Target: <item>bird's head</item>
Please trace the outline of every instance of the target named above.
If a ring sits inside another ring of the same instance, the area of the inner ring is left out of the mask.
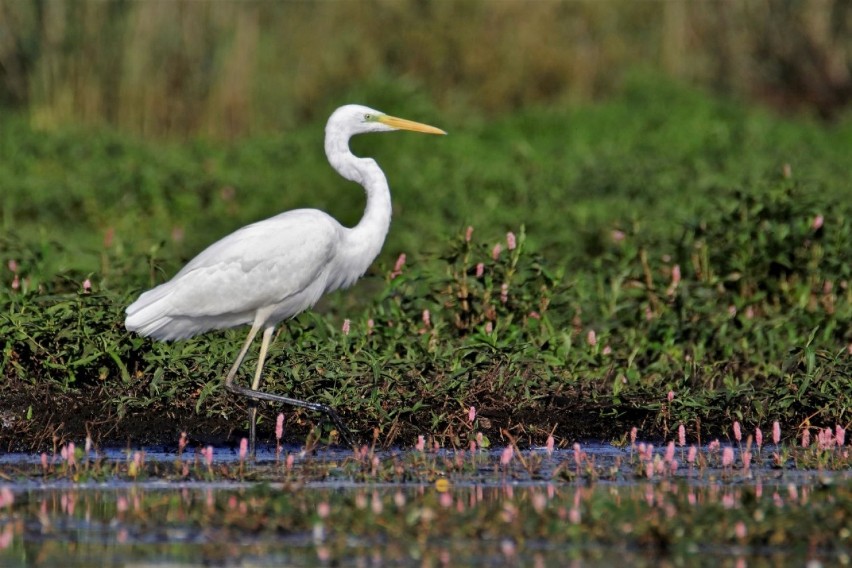
[[[398,130],[407,130],[432,134],[447,134],[443,130],[424,124],[388,115],[382,112],[365,106],[352,104],[340,107],[329,118],[326,129],[327,132],[338,132],[350,136],[364,133],[377,132],[384,132]]]

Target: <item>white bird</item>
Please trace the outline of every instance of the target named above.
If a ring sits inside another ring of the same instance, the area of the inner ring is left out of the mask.
[[[349,150],[349,139],[357,134],[398,130],[408,130],[433,134],[447,134],[438,128],[390,116],[362,105],[347,105],[337,109],[328,120],[325,131],[325,152],[332,167],[343,177],[363,186],[367,199],[364,215],[355,227],[346,228],[325,212],[313,209],[292,210],[244,227],[214,243],[194,258],[170,280],[144,293],[126,309],[126,329],[161,340],[183,339],[208,331],[250,324],[248,336],[225,379],[225,388],[250,399],[277,402],[322,412],[332,420],[346,443],[352,446],[353,438],[334,410],[327,405],[290,398],[258,390],[271,337],[277,324],[313,306],[323,294],[351,285],[363,275],[380,251],[389,228],[391,213],[391,195],[385,175],[374,159],[357,157]],[[258,362],[251,389],[234,384],[235,375],[259,330],[263,330]],[[251,447],[254,452],[256,407],[252,406],[249,414]]]

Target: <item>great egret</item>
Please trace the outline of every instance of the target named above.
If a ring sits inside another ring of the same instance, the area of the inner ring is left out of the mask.
[[[229,391],[256,400],[272,401],[321,412],[331,419],[347,444],[352,445],[352,436],[334,410],[327,405],[295,399],[258,390],[271,337],[277,324],[313,306],[323,294],[353,284],[366,270],[379,253],[389,228],[391,213],[391,197],[386,177],[374,159],[357,157],[349,149],[349,139],[356,134],[404,130],[435,134],[447,134],[438,128],[394,117],[361,105],[347,105],[337,109],[328,120],[325,131],[325,152],[332,167],[343,177],[364,186],[367,199],[364,215],[355,227],[347,229],[326,213],[315,209],[292,210],[242,228],[214,243],[194,258],[170,280],[144,293],[126,309],[126,329],[161,340],[183,339],[211,330],[251,324],[248,336],[225,379],[225,386]],[[252,342],[261,328],[263,332],[258,362],[251,388],[235,385],[234,378]],[[254,452],[256,408],[252,407],[249,415],[251,448]]]

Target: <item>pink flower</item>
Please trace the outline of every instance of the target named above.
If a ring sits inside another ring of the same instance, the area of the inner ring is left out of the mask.
[[[763,435],[761,429],[758,427],[756,427],[755,432],[755,442],[759,450],[762,446],[763,442]]]
[[[573,524],[579,524],[581,520],[581,514],[579,509],[572,507],[569,511],[569,521]]]
[[[328,517],[330,513],[330,504],[326,501],[321,501],[317,506],[317,514],[319,518],[324,519]]]
[[[781,431],[780,424],[777,420],[773,424],[773,443],[777,446],[779,444],[781,437]]]
[[[390,275],[391,279],[392,279],[402,274],[402,270],[404,265],[406,261],[406,257],[405,253],[401,253],[397,259],[394,266],[393,270]]]
[[[738,539],[743,540],[747,537],[747,527],[743,521],[738,521],[735,525],[735,534]]]
[[[611,231],[611,237],[614,242],[618,243],[624,240],[626,236],[626,235],[623,231],[619,230],[615,230]]]
[[[88,278],[83,281],[82,286],[84,292],[87,293],[91,291],[92,285],[90,279],[89,280]]]
[[[685,444],[686,439],[685,426],[682,424],[680,424],[678,428],[678,443],[682,448]]]
[[[476,270],[475,274],[476,278],[480,278],[483,276],[484,272],[484,263],[481,262],[476,265]]]
[[[837,446],[845,446],[845,429],[838,424],[835,428],[835,437]]]
[[[537,312],[535,311],[531,311],[528,315],[529,318],[538,320],[541,319],[541,315]]]
[[[472,423],[475,419],[476,415],[476,410],[474,406],[470,406],[469,408],[468,415],[468,421]]]
[[[631,445],[635,444],[638,432],[638,431],[637,427],[632,427],[630,431],[630,435]]]
[[[667,394],[667,398],[668,402],[672,402],[675,397],[675,392],[672,390],[670,390]]]
[[[342,326],[342,330],[343,334],[348,336],[350,331],[350,320],[348,319],[344,319]]]
[[[752,453],[749,451],[744,451],[742,454],[743,469],[748,470],[750,466],[750,464],[752,457]]]
[[[740,424],[738,421],[734,421],[733,426],[733,430],[734,438],[737,442],[741,442],[742,436]]]
[[[695,445],[692,445],[688,451],[687,456],[687,462],[692,465],[695,461],[697,454],[697,449]]]
[[[504,282],[501,286],[501,302],[505,304],[508,300],[508,284]]]
[[[372,318],[367,320],[367,335],[371,335],[375,326],[375,322]]]
[[[502,250],[502,246],[498,243],[494,245],[494,246],[491,253],[492,259],[496,261],[499,257],[500,254]]]
[[[244,460],[247,454],[248,446],[248,440],[244,437],[240,440],[239,453],[239,460],[242,461]]]
[[[284,414],[280,412],[276,419],[275,436],[276,440],[280,441],[283,436]]]
[[[14,290],[18,290],[20,287],[20,282],[18,274],[15,274],[12,281],[11,288]]]
[[[4,486],[0,491],[0,509],[8,507],[12,508],[11,507],[14,503],[15,498],[13,493],[9,487]]]
[[[491,321],[487,321],[485,325],[485,330],[486,334],[491,334],[493,330],[493,324]]]
[[[811,228],[816,231],[823,227],[824,222],[824,218],[823,215],[819,214],[813,218],[811,225]]]
[[[810,433],[808,429],[804,429],[802,433],[801,442],[801,447],[803,448],[807,448],[810,444]]]
[[[672,286],[675,287],[678,285],[681,280],[681,270],[679,265],[674,265],[672,269]]]
[[[596,333],[593,329],[588,331],[586,341],[587,339],[587,344],[591,346],[595,346],[597,343]]]
[[[734,453],[733,448],[729,447],[724,447],[722,454],[722,463],[723,467],[728,467],[732,465],[734,460]]]
[[[665,454],[664,461],[671,463],[674,459],[675,451],[675,443],[672,441],[668,443]]]
[[[545,445],[546,452],[550,455],[552,454],[554,450],[555,442],[553,435],[549,435],[546,441],[546,447]]]
[[[208,447],[207,445],[206,451],[204,455],[208,468],[212,467],[213,461],[213,457],[214,451],[213,447],[209,445]]]
[[[419,435],[415,447],[416,451],[423,452],[425,447],[425,439],[423,435]]]
[[[506,236],[507,243],[507,247],[510,251],[515,249],[517,245],[516,240],[516,238],[513,232],[508,232]]]
[[[512,446],[507,446],[502,452],[500,461],[501,465],[508,465],[511,461],[513,459],[514,451]]]
[[[431,326],[431,319],[430,312],[428,309],[424,309],[422,313],[422,320],[424,324],[427,328]]]
[[[472,226],[468,226],[465,233],[465,241],[470,243],[474,229]]]

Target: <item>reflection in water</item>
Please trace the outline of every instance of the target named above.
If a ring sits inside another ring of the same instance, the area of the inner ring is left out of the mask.
[[[734,473],[728,463],[673,475],[655,472],[647,479],[644,456],[631,457],[631,451],[602,447],[516,455],[508,465],[502,452],[378,453],[353,457],[342,452],[302,456],[295,452],[249,465],[218,451],[215,464],[195,457],[155,456],[137,453],[103,458],[101,475],[84,459],[73,468],[44,478],[40,459],[13,471],[25,481],[0,487],[0,564],[81,566],[153,562],[247,565],[339,563],[346,565],[416,564],[430,566],[484,565],[585,566],[596,565],[679,566],[700,558],[722,566],[778,566],[821,557],[828,565],[848,560],[852,521],[852,478],[848,469],[831,474],[762,468],[758,461]]]

